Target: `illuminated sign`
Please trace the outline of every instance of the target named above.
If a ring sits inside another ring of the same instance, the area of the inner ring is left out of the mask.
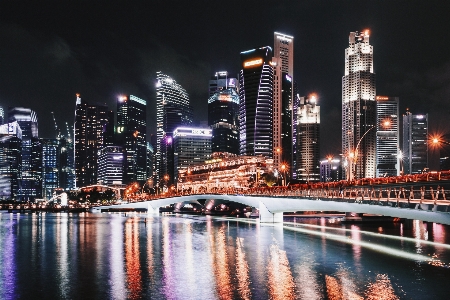
[[[230,78],[228,82],[228,86],[231,87],[236,87],[236,79],[234,78]]]
[[[231,96],[229,95],[219,95],[218,99],[221,101],[231,101]]]
[[[389,100],[389,98],[384,96],[378,96],[377,95],[376,100]]]
[[[263,63],[263,59],[261,58],[259,59],[257,59],[244,62],[244,67],[248,67],[260,65]]]
[[[292,80],[291,76],[287,75],[286,76],[286,80],[289,80],[287,81],[292,82]]]

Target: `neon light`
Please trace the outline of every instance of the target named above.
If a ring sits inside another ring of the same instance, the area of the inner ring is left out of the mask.
[[[259,59],[257,59],[244,62],[244,67],[249,67],[257,65],[261,65],[263,63],[263,59],[261,58]]]

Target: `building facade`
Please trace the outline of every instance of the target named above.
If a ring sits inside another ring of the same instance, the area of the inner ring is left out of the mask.
[[[399,142],[399,97],[376,96],[377,108],[377,130],[376,134],[377,156],[377,164],[376,177],[396,176],[401,174],[403,170],[401,169],[402,165],[400,161],[402,158]]]
[[[239,107],[240,135],[240,154],[247,156],[257,156],[261,155],[272,159],[273,155],[273,74],[272,57],[272,48],[268,46],[246,51],[240,53],[242,67],[239,77],[239,89],[240,103]]]
[[[208,125],[212,130],[212,152],[226,152],[238,155],[239,153],[239,95],[235,88],[227,88],[215,92],[208,100]]]
[[[178,127],[173,133],[174,161],[174,182],[179,183],[179,173],[184,171],[193,166],[208,160],[211,156],[212,130],[208,128]]]
[[[120,144],[124,153],[123,166],[123,175],[122,184],[129,184],[135,182],[145,182],[147,179],[147,143],[146,138],[147,132],[147,112],[146,101],[133,95],[119,97],[117,104],[117,131],[120,142],[117,144]]]
[[[108,122],[108,107],[101,105],[90,105],[77,94],[74,128],[74,138],[75,142],[74,151],[74,155],[76,183],[77,188],[97,183],[98,167],[97,169],[98,154],[104,145],[103,138],[103,131],[105,126]]]
[[[298,122],[297,127],[297,164],[296,168],[297,180],[304,182],[312,182],[320,180],[320,106],[317,105],[317,98],[314,94],[308,97],[300,97],[300,103],[297,118]]]
[[[320,161],[320,182],[329,182],[338,181],[342,180],[342,168],[341,161],[338,159],[328,158],[330,159]]]
[[[376,92],[375,75],[373,65],[373,46],[369,44],[369,31],[363,32],[351,32],[349,36],[349,46],[345,51],[345,74],[342,78],[342,152],[345,158],[348,167],[345,171],[348,180],[352,180],[355,178],[375,177],[376,173],[376,129]]]
[[[173,160],[172,136],[174,130],[180,126],[190,126],[192,123],[193,115],[188,94],[185,89],[169,76],[161,72],[157,72],[156,95],[157,125],[156,158],[156,167],[155,169],[156,181],[158,181],[168,174],[173,181],[174,176],[173,171],[173,167],[166,164]]]
[[[59,139],[42,139],[42,159],[43,169],[42,182],[43,198],[47,200],[51,199],[53,194],[54,190],[59,187],[60,160],[60,150]]]
[[[216,72],[214,76],[209,80],[209,97],[213,96],[216,92],[232,88],[236,90],[240,90],[239,89],[238,87],[239,83],[237,78],[229,77],[229,75],[227,71],[218,71],[220,72]]]
[[[293,133],[294,124],[293,115],[294,99],[293,88],[294,76],[293,72],[294,44],[294,37],[276,32],[274,34],[274,49],[272,62],[274,67],[273,84],[273,149],[274,167],[278,169],[281,163],[288,164],[291,175],[295,173],[294,159],[293,155],[296,142],[296,137]]]
[[[125,153],[121,146],[105,146],[100,152],[98,160],[98,177],[97,182],[102,185],[121,185],[123,180],[123,168],[125,157]]]
[[[25,201],[33,201],[37,198],[42,198],[42,146],[38,136],[38,119],[35,111],[28,108],[18,107],[10,107],[8,113],[9,124],[15,121],[19,124],[22,131],[22,156],[20,186],[18,194],[18,199]]]
[[[408,111],[403,116],[403,147],[402,151],[403,155],[403,166],[405,174],[421,174],[428,166],[428,114],[419,114],[415,115]]]
[[[18,198],[21,185],[21,175],[22,165],[21,167],[22,159],[22,131],[17,121],[0,125],[0,200],[20,200]]]

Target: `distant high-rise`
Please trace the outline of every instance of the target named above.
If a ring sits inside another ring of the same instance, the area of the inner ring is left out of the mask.
[[[174,173],[175,177],[173,182],[179,184],[178,179],[178,172],[181,170],[187,170],[191,166],[204,162],[211,157],[211,146],[212,130],[209,128],[201,128],[179,127],[173,132],[174,161]]]
[[[101,105],[90,105],[79,97],[77,93],[76,105],[74,129],[75,151],[74,159],[75,163],[76,187],[81,187],[97,183],[98,162],[98,154],[104,145],[103,138],[103,130],[108,121],[108,107]]]
[[[297,164],[296,169],[297,179],[304,182],[317,181],[321,180],[320,179],[320,106],[317,105],[317,97],[313,95],[308,98],[304,97],[300,97],[300,104],[297,118],[298,122],[297,127]]]
[[[293,154],[296,141],[296,137],[293,134],[293,103],[294,99],[293,90],[293,81],[294,77],[293,70],[294,44],[293,37],[282,33],[274,32],[274,50],[273,57],[274,73],[273,80],[274,84],[273,93],[273,147],[274,151],[273,155],[275,168],[279,168],[281,163],[288,164],[291,175],[295,173],[295,167],[293,164]]]
[[[428,167],[428,114],[422,115],[414,115],[408,111],[403,115],[403,158],[404,174],[418,174]]]
[[[239,88],[240,104],[239,109],[240,131],[240,154],[250,156],[261,155],[265,157],[273,158],[273,74],[274,70],[271,64],[272,60],[272,48],[268,46],[246,51],[240,53],[242,67],[239,77]]]
[[[238,85],[239,83],[237,78],[229,77],[227,71],[219,71],[221,72],[216,72],[214,76],[209,81],[209,97],[213,96],[216,92],[224,90],[231,88],[238,90]]]
[[[8,113],[8,118],[10,123],[16,121],[22,130],[22,156],[21,171],[20,188],[18,194],[18,198],[23,201],[33,201],[37,198],[42,198],[42,146],[38,138],[38,120],[35,111],[28,108],[18,107],[10,107]]]
[[[212,130],[212,152],[226,152],[234,154],[239,154],[239,95],[234,87],[229,87],[224,89],[216,91],[208,100],[208,125]]]
[[[377,142],[377,164],[376,177],[391,176],[395,176],[400,175],[401,170],[401,166],[399,163],[400,154],[399,139],[399,97],[376,96],[377,106],[377,130],[376,134]]]
[[[20,180],[22,167],[21,168],[22,138],[22,131],[17,121],[0,125],[0,200],[19,200],[18,197],[21,184]]]
[[[374,130],[376,126],[376,99],[375,74],[373,70],[373,47],[369,43],[369,31],[361,32],[351,32],[349,36],[349,46],[345,51],[345,74],[342,78],[342,152],[348,163],[349,168],[345,170],[347,179],[352,180],[355,176],[358,178],[371,177],[375,177],[376,173],[376,131]]]
[[[188,94],[185,89],[169,76],[161,72],[157,72],[156,95],[157,130],[156,153],[156,180],[162,179],[165,175],[169,175],[172,181],[174,177],[173,167],[166,165],[173,160],[172,135],[175,129],[180,126],[188,126],[192,124],[193,116]]]
[[[4,125],[3,124],[5,120],[4,110],[3,107],[0,106],[0,125]]]
[[[147,116],[146,111],[146,101],[130,94],[129,96],[120,96],[117,103],[117,129],[120,133],[122,145],[122,149],[124,153],[124,159],[123,184],[127,184],[138,181],[144,183],[147,179],[147,152],[146,129],[147,131],[146,120]]]
[[[59,160],[60,152],[59,143],[59,139],[42,139],[42,150],[43,178],[42,182],[43,190],[43,195],[44,199],[48,200],[52,198],[53,192],[56,188],[59,188],[59,174],[60,169]]]
[[[97,180],[99,184],[108,185],[122,184],[123,180],[124,151],[122,151],[122,147],[118,146],[105,146],[100,152],[98,160],[98,178]]]
[[[339,159],[334,159],[330,157],[329,159],[324,160],[320,161],[320,181],[323,182],[330,182],[342,180],[342,167],[341,163]]]

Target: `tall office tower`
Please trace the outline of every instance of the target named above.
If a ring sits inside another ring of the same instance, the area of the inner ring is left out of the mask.
[[[103,129],[103,134],[104,146],[111,146],[116,145],[117,139],[115,132],[116,127],[115,126],[115,116],[114,111],[111,110],[107,112],[107,118],[108,120]]]
[[[209,97],[213,96],[217,91],[220,91],[225,90],[231,88],[238,90],[238,78],[228,77],[228,72],[226,71],[219,71],[221,72],[216,72],[214,76],[209,81]]]
[[[21,168],[22,138],[22,131],[17,121],[0,125],[0,200],[18,200],[18,197],[21,181],[20,182],[22,166]]]
[[[150,141],[148,141],[146,151],[147,149],[146,155],[147,153],[147,176],[145,176],[149,179],[152,179],[150,182],[151,182],[151,186],[149,182],[149,188],[153,186],[153,171],[154,153],[154,149]]]
[[[369,31],[363,33],[355,32],[351,32],[349,36],[349,46],[345,51],[345,74],[342,78],[342,152],[347,160],[348,169],[345,171],[347,180],[352,180],[355,178],[375,177],[376,173],[376,131],[371,129],[376,129],[376,101],[375,74],[373,70],[373,47],[369,43]]]
[[[22,164],[20,189],[18,195],[18,199],[25,201],[33,201],[37,198],[42,198],[42,146],[38,138],[38,122],[36,113],[32,110],[28,108],[16,107],[9,107],[8,118],[10,123],[16,121],[22,130]]]
[[[59,182],[58,187],[68,191],[75,189],[75,178],[74,151],[74,143],[72,133],[68,132],[67,136],[62,136],[59,140],[59,164],[58,162],[59,168],[58,167],[59,177],[58,175]]]
[[[122,184],[123,178],[124,153],[121,146],[105,146],[100,152],[98,159],[98,176],[97,181],[99,184],[108,185]]]
[[[130,94],[129,96],[120,96],[117,105],[117,124],[118,132],[120,132],[122,144],[122,148],[124,152],[124,161],[123,184],[127,184],[138,181],[144,183],[147,179],[147,172],[146,127],[146,120],[147,116],[146,111],[146,101]]]
[[[422,115],[414,115],[408,110],[403,116],[403,158],[404,174],[418,174],[428,167],[428,114]]]
[[[231,87],[215,92],[208,100],[208,125],[212,130],[212,152],[225,152],[235,154],[239,154],[239,95],[235,88]]]
[[[323,182],[329,182],[342,180],[342,166],[339,159],[334,159],[330,157],[329,159],[320,161],[320,181]]]
[[[376,96],[377,108],[377,121],[376,144],[377,148],[376,155],[377,166],[376,175],[377,177],[390,176],[395,176],[400,175],[402,171],[400,162],[401,156],[399,145],[399,97]]]
[[[98,167],[97,163],[98,159],[98,154],[104,145],[103,138],[103,129],[108,121],[108,107],[101,105],[90,105],[85,101],[80,98],[79,94],[77,94],[76,105],[74,129],[75,150],[74,153],[76,183],[76,187],[83,187],[88,185],[97,183],[97,177]]]
[[[171,180],[173,180],[173,166],[167,166],[167,160],[171,160],[173,156],[173,149],[171,144],[163,144],[164,150],[163,152],[161,148],[162,143],[171,143],[173,132],[178,126],[188,126],[192,124],[193,116],[188,94],[185,89],[169,76],[161,72],[157,72],[156,94],[157,124],[156,159],[156,170],[157,181],[161,179],[166,175],[170,175]],[[170,174],[167,173],[169,170]]]
[[[179,127],[175,129],[173,134],[174,158],[174,163],[175,173],[174,183],[179,184],[178,177],[179,171],[186,170],[190,167],[199,163],[203,163],[211,157],[211,150],[212,130],[209,128],[201,128]]]
[[[274,71],[271,64],[272,60],[272,50],[270,46],[263,47],[243,52],[240,54],[242,66],[239,77],[239,92],[240,102],[239,106],[240,138],[240,155],[254,156],[261,155],[265,157],[273,158],[273,75]]]
[[[292,176],[295,169],[293,155],[296,138],[293,134],[293,128],[295,123],[293,123],[293,108],[294,104],[293,83],[293,70],[294,44],[293,37],[282,33],[274,32],[274,52],[273,54],[274,70],[273,106],[273,147],[274,151],[273,155],[275,168],[279,168],[281,163],[288,165]]]
[[[42,139],[42,159],[43,171],[42,180],[43,198],[47,200],[51,199],[53,194],[54,190],[59,187],[60,160],[60,150],[59,139]]]
[[[4,125],[3,124],[5,120],[4,110],[0,105],[0,125]]]
[[[320,106],[317,105],[317,99],[315,95],[312,95],[308,98],[304,97],[300,97],[300,104],[298,112],[297,137],[297,165],[296,167],[297,179],[304,182],[319,181],[320,179]]]

